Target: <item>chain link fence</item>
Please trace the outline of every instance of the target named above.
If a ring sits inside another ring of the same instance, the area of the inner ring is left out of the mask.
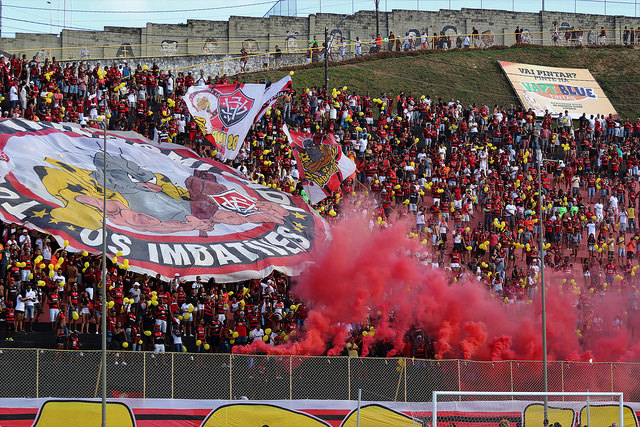
[[[358,389],[362,390],[362,400],[369,401],[430,402],[433,390],[450,391],[542,392],[542,361],[505,361],[487,362],[460,360],[432,360],[401,358],[359,358],[316,356],[299,356],[180,353],[161,353],[122,351],[107,351],[107,366],[103,366],[100,351],[84,351],[29,349],[0,349],[0,398],[91,398],[100,397],[102,369],[107,369],[107,389],[110,397],[131,398],[290,400],[296,399],[349,400],[357,399]],[[553,361],[548,363],[548,391],[553,392],[624,392],[626,401],[640,401],[640,387],[636,379],[640,376],[640,363],[601,363]],[[513,399],[507,395],[495,399]],[[449,397],[458,401],[459,396]]]

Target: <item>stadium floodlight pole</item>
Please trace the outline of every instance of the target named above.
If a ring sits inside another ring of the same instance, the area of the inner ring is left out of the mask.
[[[106,372],[107,366],[107,358],[106,354],[107,342],[107,337],[106,330],[107,320],[106,281],[106,243],[107,239],[106,234],[106,215],[107,197],[106,193],[107,189],[107,122],[105,117],[102,124],[103,128],[103,197],[102,238],[103,242],[102,255],[102,285],[101,289],[102,301],[102,343],[101,347],[102,373],[102,427],[106,427],[107,423],[106,414],[106,404],[107,388],[106,384],[107,378]]]
[[[49,4],[50,14],[50,29],[49,33],[53,34],[52,25],[52,5],[51,1],[47,1],[47,4]]]
[[[374,0],[375,6],[376,25],[376,37],[377,39],[377,35],[380,33],[379,26],[379,6],[380,0]]]
[[[342,19],[336,26],[332,31],[331,38],[328,31],[328,27],[325,26],[325,44],[324,55],[325,77],[325,83],[324,87],[325,89],[325,93],[328,94],[329,71],[328,60],[329,55],[332,48],[335,37],[336,34],[343,22],[351,15],[347,14]]]
[[[324,57],[325,79],[325,83],[324,87],[325,89],[325,93],[328,94],[328,84],[329,80],[328,73],[328,57],[329,53],[328,34],[328,27],[325,26],[325,36],[324,53]]]
[[[543,389],[544,393],[548,392],[547,340],[546,325],[546,296],[544,272],[545,272],[543,231],[542,214],[543,210],[542,199],[541,169],[544,160],[542,149],[538,147],[538,156],[537,160],[538,166],[537,170],[538,174],[538,193],[539,215],[539,222],[540,238],[539,242],[540,264],[541,288],[541,309],[543,366]],[[544,420],[548,420],[548,396],[545,394],[544,399]]]

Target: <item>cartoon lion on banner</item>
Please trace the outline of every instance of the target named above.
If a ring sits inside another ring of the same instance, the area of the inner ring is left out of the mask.
[[[174,184],[167,176],[147,170],[130,161],[118,157],[108,156],[107,181],[107,218],[112,224],[143,232],[167,234],[171,233],[197,231],[204,237],[218,224],[237,225],[249,223],[283,223],[288,211],[278,204],[249,197],[218,182],[216,175],[209,172],[197,171],[185,181],[186,189]],[[46,189],[65,206],[53,209],[50,214],[53,219],[96,230],[101,227],[103,203],[103,155],[97,152],[93,159],[96,170],[92,171],[79,168],[50,158],[45,160],[53,166],[37,166],[36,170]]]

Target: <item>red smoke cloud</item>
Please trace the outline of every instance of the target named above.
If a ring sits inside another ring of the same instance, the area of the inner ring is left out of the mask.
[[[434,349],[440,358],[460,358],[476,360],[538,360],[542,359],[541,304],[538,292],[533,302],[521,304],[505,304],[487,291],[486,286],[472,277],[450,284],[445,271],[425,266],[421,261],[430,259],[426,249],[418,240],[406,238],[406,227],[400,225],[384,230],[371,231],[362,222],[342,221],[333,227],[332,238],[320,252],[314,264],[296,280],[294,292],[311,307],[305,329],[297,339],[275,347],[259,342],[243,348],[234,347],[235,352],[266,352],[272,354],[333,355],[342,353],[348,337],[347,325],[366,325],[367,317],[377,318],[375,336],[364,338],[362,355],[368,354],[370,347],[381,340],[394,349],[387,355],[407,355],[407,336],[418,327],[427,335],[438,339]],[[602,331],[586,330],[578,337],[579,314],[575,307],[578,302],[577,291],[590,293],[580,288],[583,278],[574,272],[575,286],[547,268],[547,322],[548,352],[550,360],[576,360],[637,361],[640,348],[631,338],[632,325],[639,322],[626,314],[628,303],[621,293],[611,289],[604,295],[591,294],[593,308],[602,318]],[[612,327],[616,315],[624,316],[625,322],[621,327]]]

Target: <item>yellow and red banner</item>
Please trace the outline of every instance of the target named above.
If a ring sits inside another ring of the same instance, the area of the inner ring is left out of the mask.
[[[555,116],[564,114],[565,110],[573,118],[578,118],[584,113],[588,116],[592,114],[618,115],[605,94],[588,69],[564,68],[498,61],[500,65],[525,109],[531,108],[538,116],[543,116],[547,112]]]
[[[107,425],[122,427],[233,427],[256,426],[337,427],[375,426],[380,427],[409,427],[432,424],[432,402],[363,401],[358,412],[356,400],[236,400],[148,399],[130,398],[107,399]],[[101,425],[101,400],[93,398],[63,399],[44,398],[32,399],[2,398],[0,402],[0,424],[4,427],[39,427],[80,425],[85,426]],[[454,424],[459,427],[485,427],[506,419],[513,425],[525,427],[537,427],[543,424],[544,406],[540,401],[499,401],[487,396],[487,400],[438,403],[438,426]],[[588,419],[593,427],[605,427],[613,422],[619,423],[619,406],[612,402],[592,402],[588,407],[586,402],[575,399],[577,401],[555,402],[548,408],[548,419],[557,420],[565,426],[586,425]],[[637,415],[640,404],[633,402],[625,402],[623,410],[624,427],[638,427]]]

